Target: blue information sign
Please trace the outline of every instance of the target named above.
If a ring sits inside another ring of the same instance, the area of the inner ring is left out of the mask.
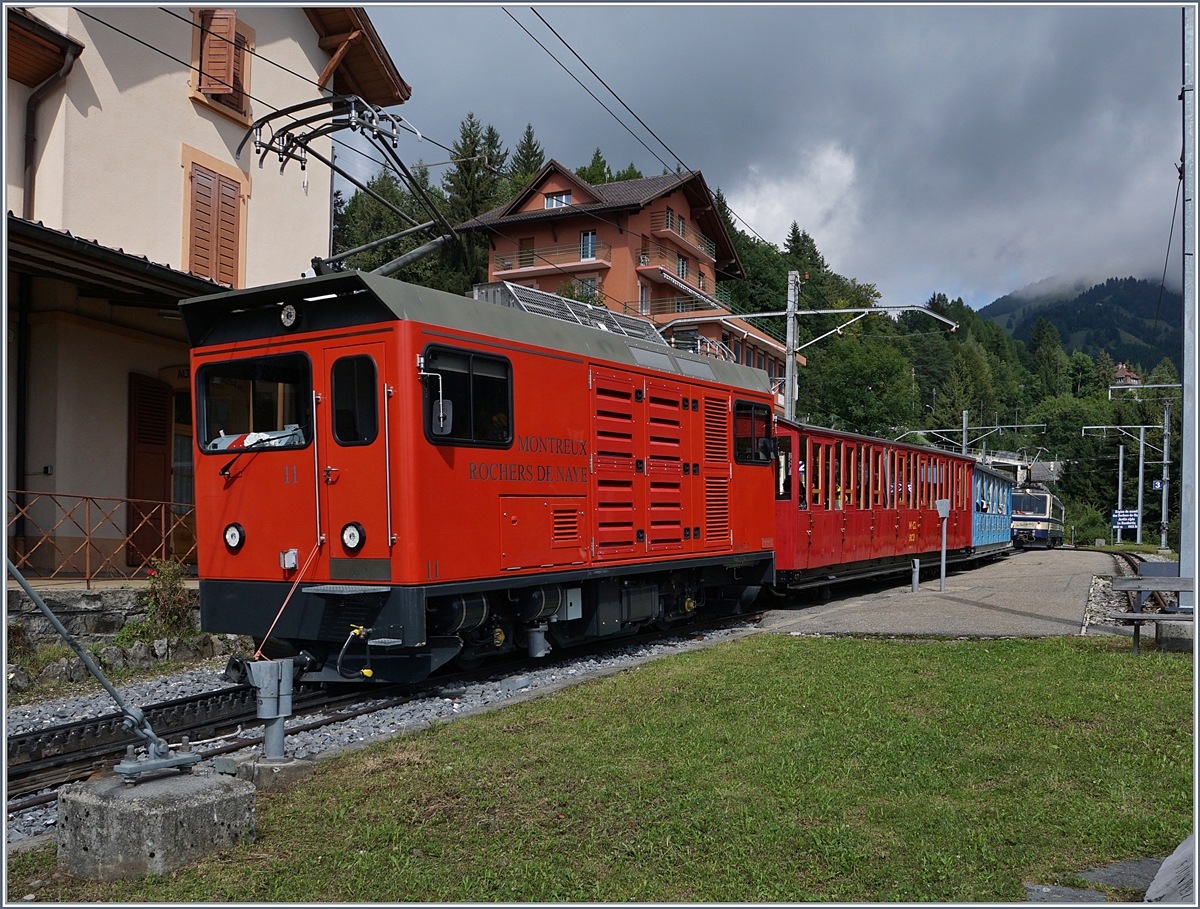
[[[1152,489],[1155,491],[1160,491],[1163,489],[1164,481],[1160,479],[1152,480]]]
[[[1112,511],[1112,521],[1111,526],[1116,529],[1136,529],[1138,525],[1138,511],[1135,509],[1126,509]]]

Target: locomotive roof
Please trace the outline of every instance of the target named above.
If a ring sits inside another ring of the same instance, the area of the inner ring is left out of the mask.
[[[285,342],[298,332],[308,333],[392,320],[409,320],[653,370],[690,379],[711,381],[769,394],[772,388],[766,373],[756,369],[533,314],[363,272],[355,271],[186,299],[179,305],[192,348],[264,339]],[[277,316],[284,304],[293,304],[299,313],[298,327],[288,331]]]

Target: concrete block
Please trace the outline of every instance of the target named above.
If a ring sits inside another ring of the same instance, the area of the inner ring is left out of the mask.
[[[1193,651],[1194,627],[1192,622],[1155,622],[1155,637],[1157,649],[1167,651]]]
[[[120,777],[108,777],[63,786],[58,796],[58,867],[67,874],[92,880],[116,880],[166,873],[242,841],[253,841],[255,833],[255,788],[250,783],[226,776],[167,773],[129,787]]]
[[[271,762],[263,760],[255,760],[243,761],[237,765],[236,773],[237,779],[250,781],[256,787],[262,789],[271,789],[282,788],[295,783],[309,779],[314,774],[315,762],[308,760],[291,759],[280,762]]]

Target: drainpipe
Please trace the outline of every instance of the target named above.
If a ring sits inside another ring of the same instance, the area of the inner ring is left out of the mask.
[[[15,445],[14,460],[14,490],[24,490],[26,482],[28,391],[29,314],[32,300],[32,275],[21,273],[18,277],[18,319],[16,343],[15,411],[14,418]],[[14,529],[14,536],[23,540],[26,534],[26,519],[22,511],[26,504],[24,493],[18,493],[15,497],[15,504],[19,512]],[[22,541],[20,553],[24,554],[24,545]]]
[[[65,59],[61,69],[37,86],[31,94],[26,106],[26,118],[23,191],[23,219],[33,220],[34,208],[33,204],[35,181],[36,115],[38,106],[45,96],[63,82],[72,69],[81,48],[75,45],[68,45],[65,50]]]

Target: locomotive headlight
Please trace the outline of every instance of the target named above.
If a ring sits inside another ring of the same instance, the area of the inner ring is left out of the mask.
[[[280,311],[280,320],[283,327],[289,329],[294,327],[298,323],[299,314],[296,308],[293,304],[285,304]]]
[[[239,524],[235,523],[231,523],[224,529],[223,536],[226,546],[232,551],[236,552],[241,548],[244,542],[244,528]]]
[[[341,533],[341,539],[344,546],[347,550],[354,552],[358,551],[363,545],[365,541],[365,533],[361,525],[352,521],[343,527]]]

